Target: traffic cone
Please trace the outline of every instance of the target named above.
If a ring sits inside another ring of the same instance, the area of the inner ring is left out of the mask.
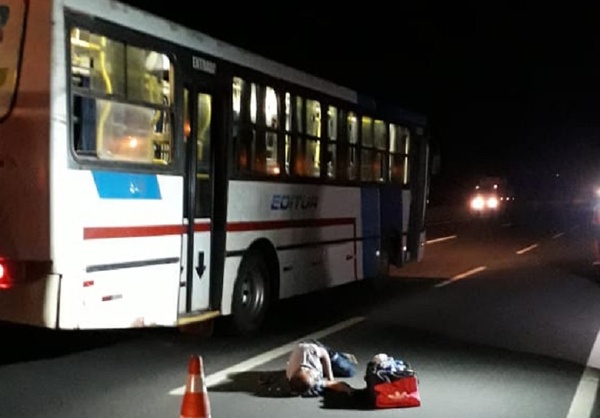
[[[184,394],[181,409],[180,418],[210,418],[211,416],[209,399],[204,379],[204,375],[202,358],[198,355],[192,355],[189,362],[187,382],[186,383],[186,390]]]

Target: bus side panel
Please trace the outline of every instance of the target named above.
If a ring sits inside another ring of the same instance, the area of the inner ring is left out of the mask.
[[[2,289],[0,292],[0,318],[4,321],[49,328],[55,328],[57,325],[58,311],[58,298],[60,282],[60,277],[57,275],[49,275],[42,280],[38,280],[8,289]],[[42,302],[47,300],[47,304]]]
[[[367,187],[361,188],[361,210],[362,230],[363,278],[372,278],[377,276],[380,270],[379,265],[380,244],[381,236],[380,205],[380,193],[378,187]]]
[[[226,315],[231,312],[231,298],[238,267],[244,252],[254,242],[260,239],[267,239],[276,248],[279,265],[280,287],[280,299],[338,285],[359,279],[362,259],[357,242],[360,238],[361,229],[360,208],[360,192],[358,188],[241,181],[231,181],[229,188],[227,250],[222,305],[222,312]]]
[[[53,117],[51,159],[51,205],[52,255],[54,271],[61,275],[60,296],[59,328],[67,329],[90,328],[123,328],[152,325],[174,325],[176,321],[180,272],[183,201],[183,182],[181,177],[99,170],[92,171],[70,167],[69,159],[68,94],[64,20],[64,1],[54,0],[53,59],[52,63]]]
[[[380,190],[381,198],[381,230],[383,251],[387,251],[389,263],[400,267],[403,263],[404,258],[402,241],[403,221],[403,210],[405,206],[403,204],[403,185],[391,183],[382,186]]]
[[[180,271],[183,203],[181,197],[183,186],[182,177],[72,170],[63,170],[60,190],[55,193],[63,197],[62,207],[74,201],[78,211],[68,211],[62,216],[57,203],[56,224],[71,224],[68,234],[57,234],[55,241],[57,263],[65,269],[61,285],[60,328],[123,328],[160,325],[171,326],[176,325]],[[130,196],[122,194],[129,187],[138,191]]]
[[[176,326],[177,299],[179,287],[173,285],[173,278],[178,276],[179,264],[170,263],[157,266],[153,265],[96,272],[87,274],[83,289],[81,314],[78,325],[79,329],[110,329],[149,326]],[[144,247],[148,247],[148,243],[143,243]]]
[[[49,205],[49,176],[50,80],[51,0],[29,2],[22,54],[21,68],[13,110],[0,124],[0,256],[17,261],[47,262],[50,258]],[[0,320],[39,326],[55,327],[57,319],[59,276],[47,274],[43,277],[0,291]]]
[[[19,260],[49,260],[49,203],[48,190],[49,124],[50,41],[51,25],[50,10],[51,2],[47,1],[29,3],[20,78],[14,107],[8,118],[0,123],[0,230],[2,234],[0,241],[0,255]]]
[[[411,259],[411,255],[408,249],[408,237],[410,225],[409,226],[410,216],[410,211],[412,196],[411,190],[404,189],[402,194],[403,208],[405,208],[402,215],[402,246],[404,257],[403,262],[409,261]]]

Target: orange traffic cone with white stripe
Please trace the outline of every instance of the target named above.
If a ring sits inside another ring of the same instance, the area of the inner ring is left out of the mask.
[[[204,379],[203,363],[202,358],[198,355],[192,355],[189,362],[188,373],[185,392],[183,398],[180,415],[180,418],[211,418],[210,406],[209,399]]]

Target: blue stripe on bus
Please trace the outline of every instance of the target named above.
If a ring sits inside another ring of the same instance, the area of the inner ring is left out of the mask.
[[[92,173],[99,197],[107,199],[161,199],[160,188],[158,184],[157,176],[152,174],[138,174],[101,171],[93,171]]]
[[[379,249],[380,234],[381,236],[380,225],[379,192],[377,187],[366,187],[361,189],[361,213],[363,245],[363,277],[375,277],[378,273],[378,258],[376,253]]]

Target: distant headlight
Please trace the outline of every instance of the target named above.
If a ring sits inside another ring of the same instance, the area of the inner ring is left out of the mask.
[[[472,209],[480,210],[484,208],[485,204],[485,200],[480,196],[476,196],[471,200],[471,204],[470,205]]]
[[[486,196],[478,195],[473,197],[470,202],[470,206],[472,210],[482,211],[487,210],[494,210],[498,209],[500,205],[500,199],[496,196]]]
[[[487,207],[491,209],[496,209],[499,205],[499,201],[497,197],[489,197],[486,202]]]

